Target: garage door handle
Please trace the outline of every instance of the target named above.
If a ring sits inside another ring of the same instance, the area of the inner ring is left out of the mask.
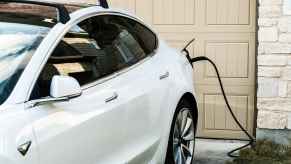
[[[108,103],[112,101],[117,99],[118,98],[118,94],[116,93],[115,92],[112,96],[106,99],[105,100],[106,103]]]
[[[168,78],[170,74],[168,73],[170,72],[167,72],[161,75],[160,76],[160,80],[162,80]]]

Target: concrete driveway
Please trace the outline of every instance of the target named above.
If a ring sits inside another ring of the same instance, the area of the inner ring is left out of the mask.
[[[194,156],[195,159],[193,164],[226,164],[224,163],[228,160],[232,160],[227,155],[228,152],[234,149],[244,145],[248,143],[246,142],[238,141],[222,140],[218,140],[200,139],[196,139],[195,158]]]

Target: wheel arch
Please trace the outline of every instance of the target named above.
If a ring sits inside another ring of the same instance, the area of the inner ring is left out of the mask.
[[[198,116],[198,108],[196,99],[192,93],[188,92],[184,94],[183,94],[180,100],[179,99],[179,103],[184,100],[188,102],[193,108],[193,112],[195,113],[193,113],[195,117],[196,124],[194,125],[196,125],[195,129],[197,130]]]
[[[167,161],[168,147],[170,139],[169,141],[171,130],[173,127],[173,119],[177,111],[179,104],[183,102],[183,101],[187,101],[191,106],[193,108],[193,112],[195,121],[195,131],[197,131],[198,115],[198,108],[196,99],[192,92],[186,92],[185,93],[180,95],[177,100],[179,100],[177,104],[176,105],[173,116],[170,126],[171,127],[167,136],[167,139],[165,145],[166,145],[164,150],[166,150],[165,153],[164,158],[163,160],[165,164]]]

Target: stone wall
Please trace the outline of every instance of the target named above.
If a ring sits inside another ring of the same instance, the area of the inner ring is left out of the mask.
[[[291,54],[291,15],[288,15],[283,11],[284,5],[288,5],[282,0],[259,0],[259,18],[258,22],[259,26],[259,34],[258,38],[259,42],[258,53],[258,94],[257,92],[258,100],[258,118],[257,122],[258,128],[277,129],[283,129],[287,128],[291,129],[291,125],[287,125],[291,123]]]

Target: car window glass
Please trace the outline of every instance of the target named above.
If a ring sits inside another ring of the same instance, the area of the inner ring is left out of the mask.
[[[140,35],[146,35],[151,31],[147,29],[140,24],[130,19],[119,16],[109,16],[98,16],[86,20],[73,27],[65,36],[53,52],[39,77],[38,81],[31,96],[32,99],[49,96],[50,83],[54,75],[70,76],[74,78],[83,86],[122,70],[135,64],[149,55],[155,48],[155,36],[151,33],[147,35],[151,36],[140,37]],[[153,36],[154,40],[146,41]]]

